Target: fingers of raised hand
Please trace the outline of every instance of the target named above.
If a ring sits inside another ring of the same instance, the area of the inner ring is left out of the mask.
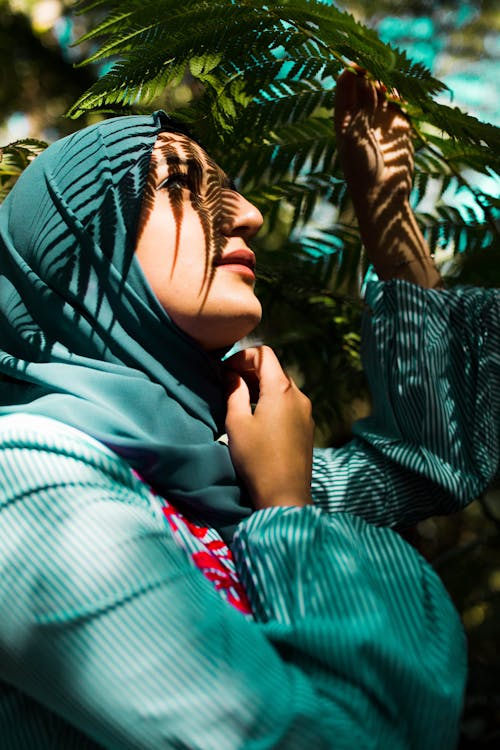
[[[404,103],[398,92],[392,89],[389,97],[386,86],[378,81],[371,80],[360,66],[353,65],[354,71],[349,69],[344,70],[337,80],[335,95],[335,127],[339,136],[343,136],[355,120],[361,116],[369,127],[376,127],[377,123],[373,122],[373,118],[379,121],[383,118],[389,122],[393,119],[399,118],[402,127],[411,129],[411,125],[399,106],[398,102]]]
[[[344,70],[337,80],[335,96],[335,109],[334,120],[336,132],[339,137],[346,135],[354,123],[359,129],[359,124],[354,122],[361,117],[366,121],[365,127],[370,125],[371,118],[376,110],[378,102],[378,94],[376,89],[370,81],[361,73],[355,73],[350,70]]]

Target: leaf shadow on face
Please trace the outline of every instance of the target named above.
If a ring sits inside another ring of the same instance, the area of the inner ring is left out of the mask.
[[[170,276],[173,276],[178,259],[184,214],[185,189],[189,189],[189,202],[198,216],[204,239],[204,268],[202,281],[198,294],[202,297],[199,310],[203,309],[215,275],[217,261],[221,258],[237,213],[238,198],[230,180],[197,143],[184,136],[181,141],[174,138],[169,139],[167,133],[160,137],[152,153],[149,174],[143,194],[142,205],[138,224],[136,243],[140,240],[154,207],[158,189],[166,189],[170,207],[175,225],[175,237],[173,261]],[[169,187],[161,187],[166,183],[160,180],[161,166],[167,163]],[[179,178],[179,182],[175,182],[176,174]]]

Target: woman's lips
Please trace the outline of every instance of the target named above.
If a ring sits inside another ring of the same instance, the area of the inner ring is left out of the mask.
[[[215,266],[218,267],[222,267],[226,270],[240,274],[240,275],[255,279],[255,254],[250,250],[246,249],[242,249],[223,254],[221,258],[216,261]]]

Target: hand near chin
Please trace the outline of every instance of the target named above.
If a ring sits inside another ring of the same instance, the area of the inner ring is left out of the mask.
[[[246,349],[227,360],[228,404],[226,424],[231,457],[236,470],[245,483],[256,509],[275,506],[303,506],[311,503],[310,492],[314,425],[311,414],[311,402],[284,372],[274,352],[267,346]],[[257,403],[253,411],[250,403]]]
[[[411,189],[414,165],[410,123],[397,104],[387,100],[384,87],[368,80],[361,72],[356,73],[346,70],[340,76],[337,82],[335,101],[335,125],[339,156],[355,207],[369,209],[371,204],[379,202],[383,194],[403,203],[408,199]]]

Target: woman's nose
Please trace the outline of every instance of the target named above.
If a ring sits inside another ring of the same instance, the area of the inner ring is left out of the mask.
[[[260,229],[263,223],[263,217],[259,209],[246,199],[239,193],[232,191],[227,198],[227,203],[224,209],[224,218],[222,224],[222,231],[225,236],[240,236],[246,239],[252,238]]]

